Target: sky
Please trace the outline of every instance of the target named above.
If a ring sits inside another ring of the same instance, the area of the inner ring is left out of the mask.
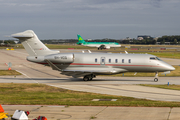
[[[150,35],[153,37],[157,37],[165,35],[180,35],[180,0],[0,0],[0,40],[4,40],[11,39],[10,35],[15,33],[22,32],[26,30],[33,30],[41,40],[48,39],[77,39],[77,34],[79,34],[85,39],[102,39],[104,38],[121,39],[128,37],[133,38],[137,38],[138,35]]]

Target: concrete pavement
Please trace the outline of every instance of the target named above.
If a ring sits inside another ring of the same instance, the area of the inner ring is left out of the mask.
[[[125,83],[125,79],[121,81],[122,80],[112,80],[113,78],[108,78],[108,80],[104,80],[106,78],[100,78],[96,81],[93,81],[85,82],[79,79],[63,78],[31,78],[24,75],[21,76],[16,76],[18,77],[10,76],[12,77],[6,76],[1,76],[0,79],[0,83],[38,83],[45,84],[56,87],[72,90],[85,92],[89,92],[96,93],[112,95],[123,96],[138,98],[148,99],[151,100],[170,101],[176,101],[180,102],[180,91],[176,90],[161,89],[161,88],[148,87],[137,85],[138,84],[150,84],[150,82],[148,80],[136,81],[137,78],[130,78],[136,80],[126,81]],[[177,84],[180,82],[179,80],[174,80],[169,83]],[[157,82],[160,84],[164,83],[162,82]],[[153,84],[157,83],[152,81]],[[110,82],[109,79],[110,79],[111,79]]]
[[[76,91],[89,92],[102,94],[115,95],[120,96],[124,96],[138,98],[146,99],[150,100],[167,101],[173,101],[180,102],[180,91],[176,90],[161,89],[161,88],[148,87],[137,85],[63,85],[51,84],[47,84],[50,85],[62,88]]]
[[[158,82],[154,82],[152,77],[107,77],[99,76],[92,81],[85,82],[80,79],[76,79],[69,77],[61,75],[58,71],[54,71],[49,67],[44,66],[26,61],[26,57],[28,54],[23,50],[8,51],[4,50],[0,50],[0,54],[1,58],[0,63],[0,69],[7,69],[5,63],[12,62],[12,68],[19,71],[24,75],[20,76],[0,76],[0,83],[40,83],[44,84],[53,85],[57,87],[80,90],[85,91],[94,92],[98,92],[102,94],[112,94],[128,96],[151,99],[158,100],[172,100],[177,101],[179,98],[179,92],[175,91],[153,88],[138,86],[135,84],[167,84],[168,81],[171,84],[180,84],[180,77],[160,77]],[[145,120],[143,119],[150,120],[179,120],[180,108],[158,107],[159,108],[153,107],[124,107],[88,106],[71,106],[67,107],[63,106],[32,106],[26,105],[28,106],[18,105],[2,105],[6,113],[13,114],[16,109],[24,110],[27,111],[27,110],[31,111],[29,118],[32,119],[41,115],[45,116],[49,119],[62,120],[87,120],[91,119],[104,120]],[[174,62],[171,60],[169,61],[174,64],[179,64],[179,59]]]
[[[159,107],[121,107],[101,106],[67,106],[69,107],[63,106],[51,106],[41,105],[43,106],[37,105],[2,105],[6,113],[10,114],[8,115],[13,115],[15,110],[17,109],[19,110],[30,111],[30,113],[28,117],[29,119],[33,119],[39,116],[43,116],[47,117],[48,120],[89,120],[93,119],[98,120],[179,120],[180,118],[180,108]]]

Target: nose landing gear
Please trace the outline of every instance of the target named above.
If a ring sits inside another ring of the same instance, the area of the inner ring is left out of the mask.
[[[158,82],[158,73],[157,71],[154,79],[154,82]]]

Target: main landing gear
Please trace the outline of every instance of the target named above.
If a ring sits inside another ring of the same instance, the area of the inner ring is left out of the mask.
[[[97,77],[95,75],[91,74],[92,75],[88,75],[84,76],[83,80],[86,81],[90,81],[95,77]]]
[[[158,82],[158,73],[157,71],[154,79],[154,82]]]
[[[105,45],[101,45],[98,49],[99,50],[106,49],[106,46]]]

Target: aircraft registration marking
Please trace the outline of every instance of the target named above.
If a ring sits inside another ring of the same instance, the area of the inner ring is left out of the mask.
[[[67,59],[67,56],[54,56],[55,59]]]

